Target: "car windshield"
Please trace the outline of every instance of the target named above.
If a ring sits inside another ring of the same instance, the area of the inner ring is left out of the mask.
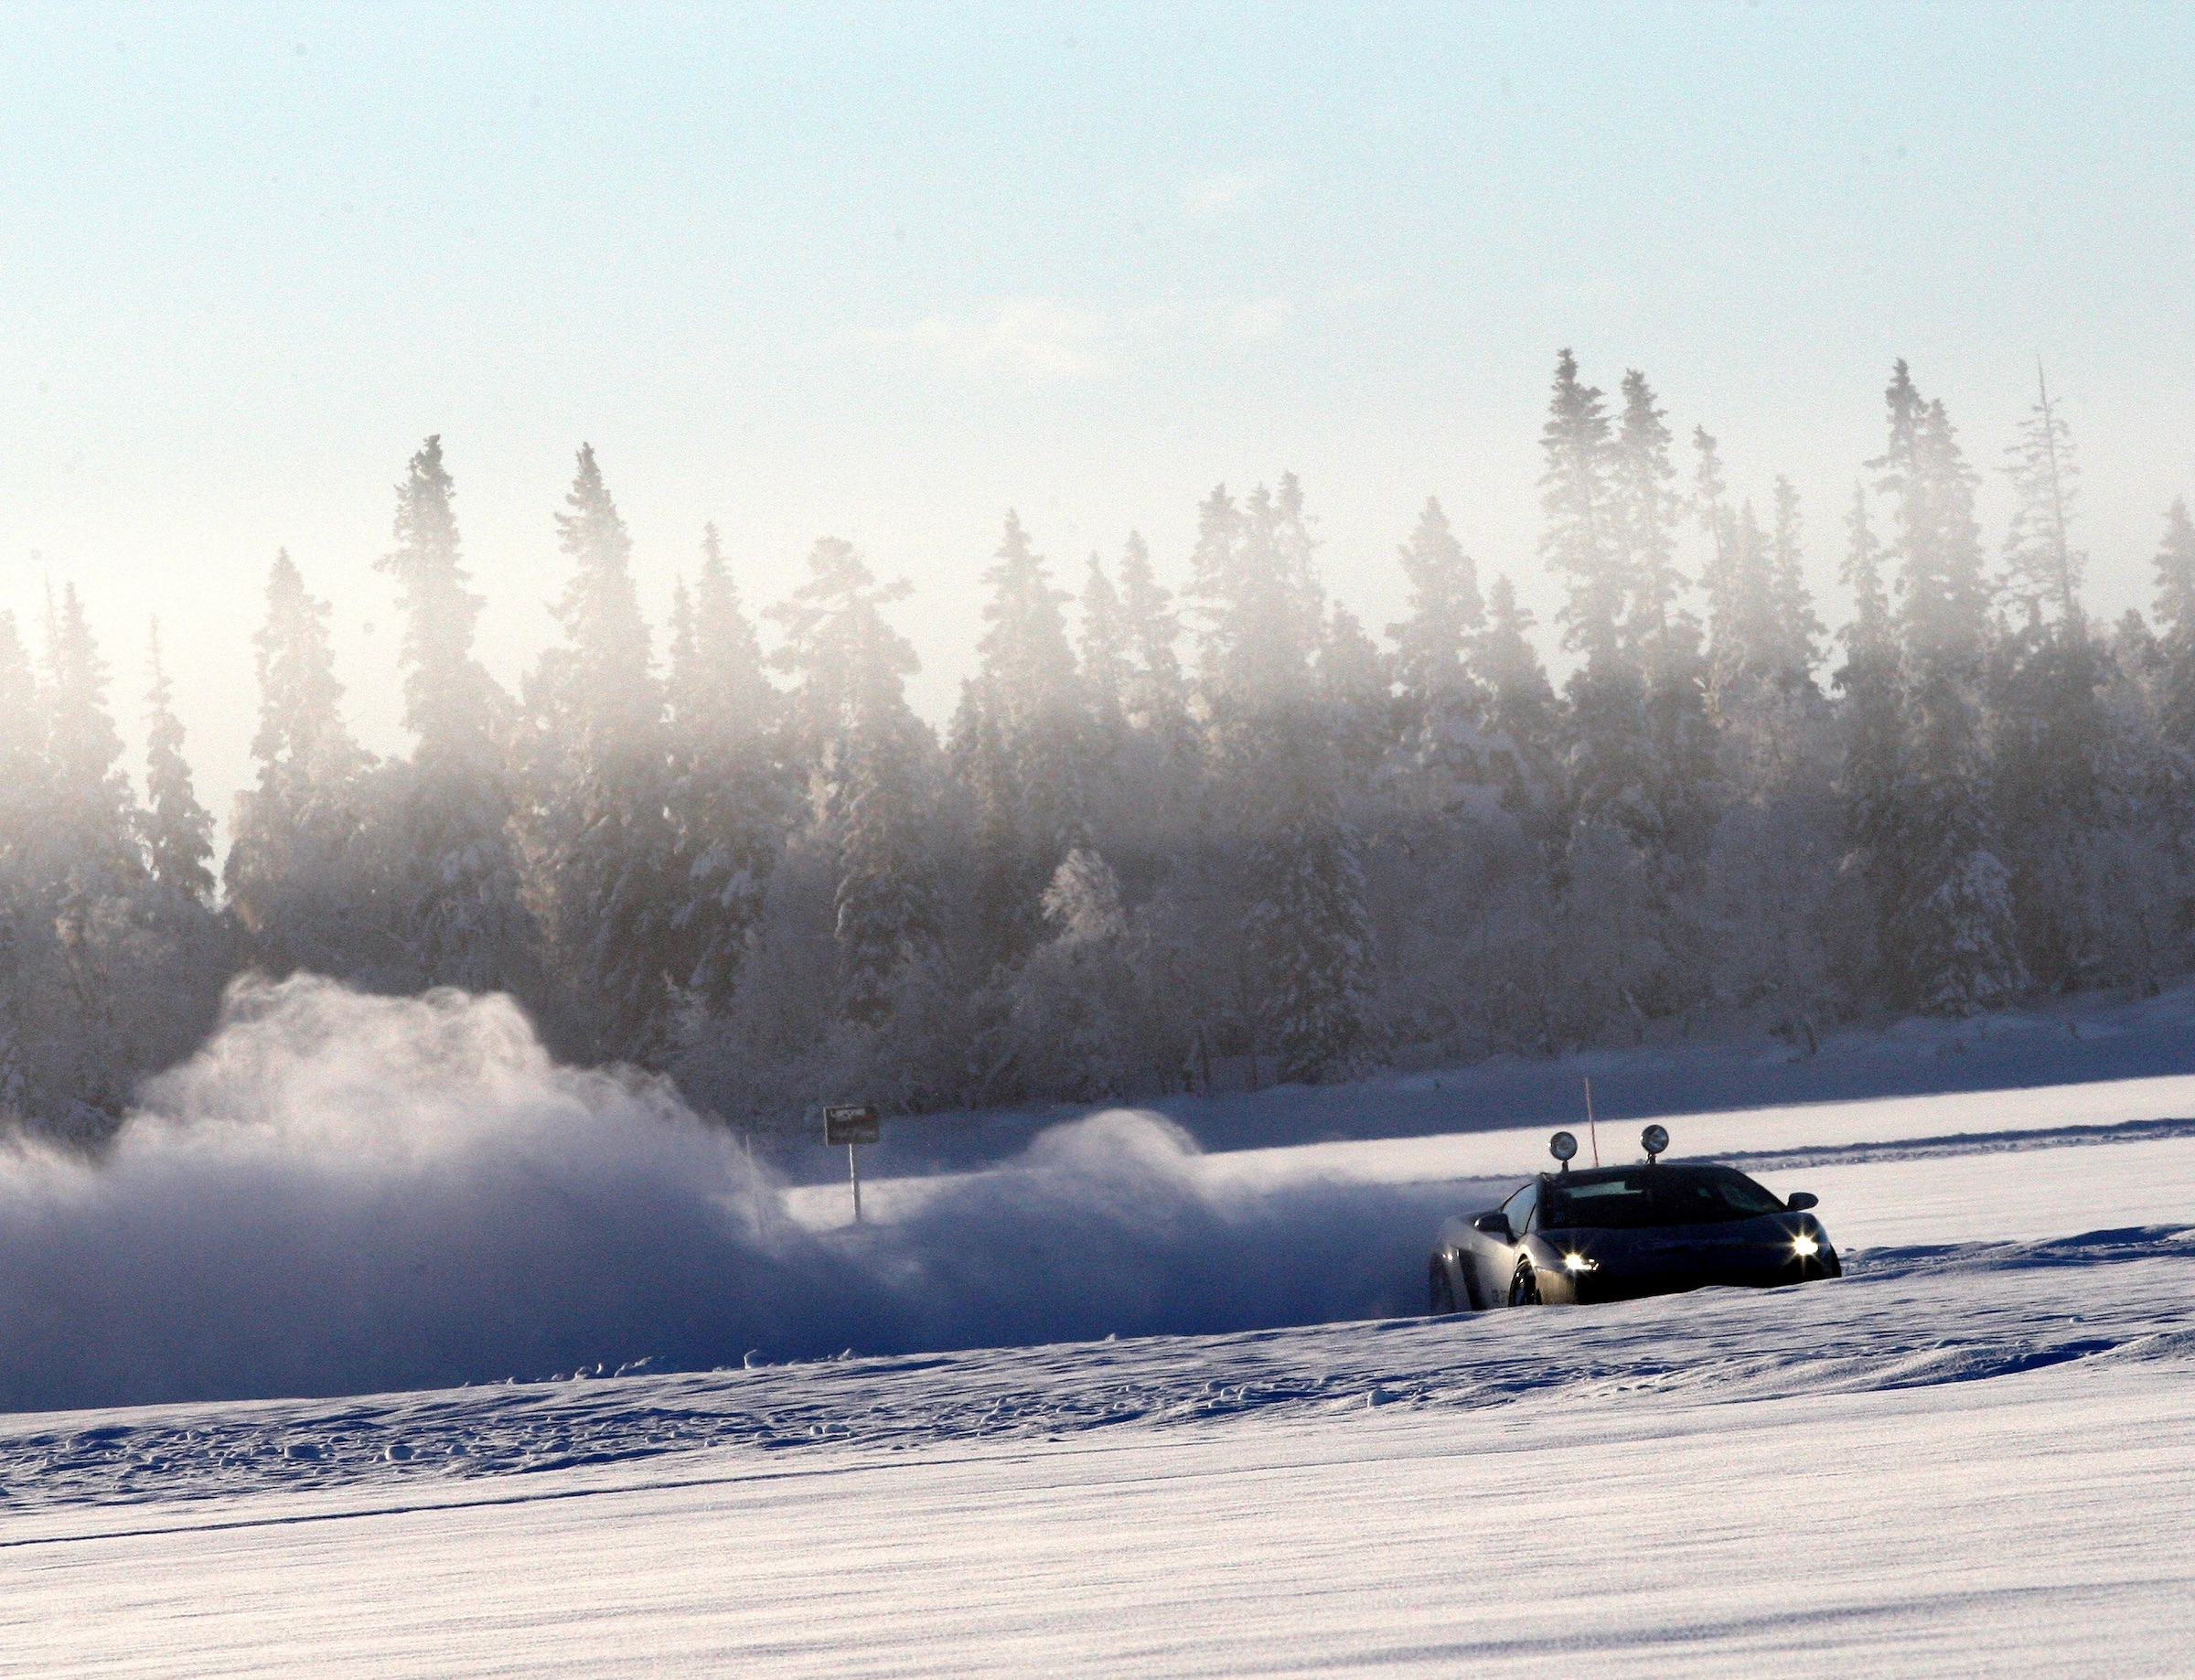
[[[1746,1176],[1729,1168],[1655,1165],[1590,1175],[1559,1175],[1547,1182],[1543,1225],[1548,1228],[1633,1228],[1729,1222],[1785,1210],[1783,1202]]]

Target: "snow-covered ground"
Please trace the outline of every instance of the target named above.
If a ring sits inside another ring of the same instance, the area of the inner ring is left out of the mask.
[[[1834,1284],[1472,1318],[1312,1323],[317,1400],[225,1401],[0,1418],[0,1673],[722,1673],[806,1675],[1427,1673],[1547,1659],[1635,1675],[2182,1675],[2195,1665],[2195,1084],[2161,1080],[1795,1108],[1673,1123],[1678,1152],[1743,1155],[1772,1186],[1815,1190],[1851,1269]],[[884,1286],[919,1262],[926,1289],[956,1275],[931,1249],[958,1229],[988,1266],[1022,1247],[1043,1311],[989,1320],[1008,1331],[1076,1323],[1044,1234],[1135,1276],[1092,1279],[1091,1297],[1129,1324],[1256,1314],[1218,1281],[1262,1263],[1282,1307],[1315,1318],[1334,1300],[1304,1285],[1354,1225],[1365,1272],[1420,1266],[1434,1208],[1479,1205],[1544,1158],[1542,1129],[1199,1156],[1154,1123],[1119,1117],[980,1179],[878,1185],[858,1233],[825,1188],[791,1193],[787,1232]],[[1144,1295],[1203,1289],[1223,1297],[1193,1311]],[[1636,1124],[1601,1134],[1603,1155],[1629,1152]],[[1222,1271],[1168,1248],[1223,1249]],[[996,1225],[1023,1198],[1042,1218]]]

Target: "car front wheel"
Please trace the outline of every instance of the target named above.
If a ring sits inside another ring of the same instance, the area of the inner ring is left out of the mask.
[[[1511,1284],[1509,1294],[1509,1305],[1513,1307],[1541,1305],[1541,1298],[1535,1268],[1527,1261],[1520,1264]]]

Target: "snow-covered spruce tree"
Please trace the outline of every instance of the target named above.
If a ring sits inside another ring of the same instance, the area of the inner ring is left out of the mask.
[[[980,675],[963,679],[958,704],[947,730],[946,760],[952,776],[953,800],[972,838],[972,855],[966,861],[971,879],[971,958],[978,981],[1016,956],[1034,906],[1024,906],[1020,894],[1028,851],[1024,835],[1022,789],[1015,759],[1007,741],[1004,706],[989,679]]]
[[[1181,628],[1170,592],[1156,583],[1145,542],[1139,534],[1130,533],[1120,571],[1122,628],[1135,667],[1126,690],[1126,711],[1130,728],[1165,745],[1169,752],[1194,753],[1188,713],[1187,684],[1177,652]]]
[[[1681,606],[1685,580],[1676,562],[1676,528],[1683,502],[1669,487],[1676,475],[1668,456],[1671,435],[1657,400],[1643,373],[1633,369],[1622,382],[1623,411],[1611,453],[1611,487],[1629,610],[1623,631],[1644,677],[1647,733],[1651,747],[1646,794],[1654,827],[1641,838],[1672,899],[1696,886],[1697,868],[1716,817],[1717,742],[1707,705],[1708,674],[1697,621]]]
[[[1504,803],[1529,832],[1549,839],[1548,826],[1565,803],[1560,784],[1561,705],[1532,640],[1534,615],[1518,603],[1513,583],[1504,575],[1495,579],[1487,594],[1487,628],[1474,640],[1472,667],[1486,695],[1486,733],[1493,777]]]
[[[1879,489],[1894,500],[1902,588],[1901,620],[1906,693],[1907,748],[1895,799],[1905,887],[1883,926],[1905,1003],[1945,1013],[1970,1013],[2019,989],[2027,978],[2019,958],[2009,877],[1994,847],[1979,690],[1987,647],[1989,600],[1974,506],[1975,481],[1941,401],[1923,401],[1901,359],[1885,395],[1890,413],[1890,447],[1874,464]]]
[[[1214,741],[1215,793],[1229,851],[1240,860],[1244,1011],[1286,1080],[1338,1077],[1360,1065],[1370,1049],[1372,956],[1355,837],[1341,813],[1339,757],[1314,690],[1312,658],[1323,613],[1300,488],[1289,476],[1277,495],[1258,487],[1239,508],[1220,488],[1203,506],[1191,590],[1203,619],[1201,694]]]
[[[2161,722],[2162,647],[2138,609],[2129,609],[2101,645],[2105,680],[2100,694],[2117,795],[2109,808],[2103,855],[2105,899],[2111,908],[2102,924],[2104,976],[2128,980],[2153,996],[2166,973],[2185,968],[2195,922],[2195,871],[2188,840],[2195,785],[2188,760],[2167,743]]]
[[[1814,671],[1822,658],[1821,643],[1826,629],[1817,615],[1804,575],[1799,494],[1787,477],[1778,476],[1773,486],[1773,524],[1771,551],[1771,594],[1774,629],[1772,669],[1778,683],[1787,689],[1815,689]]]
[[[2079,584],[2084,559],[2070,540],[2078,471],[2069,428],[2039,374],[2039,400],[2008,455],[2016,504],[2005,544],[2006,593],[2017,619],[1999,635],[1990,664],[1994,815],[2012,881],[2022,958],[2037,981],[2063,990],[2102,974],[2108,923],[2115,912],[2106,885],[2120,872],[2112,854],[2120,828],[2108,808],[2129,793],[2103,697],[2109,677],[2104,655],[2080,605]]]
[[[1726,1001],[1765,1009],[1772,1024],[1809,1049],[1818,1043],[1815,1016],[1830,990],[1831,959],[1826,938],[1834,918],[1837,858],[1843,850],[1842,822],[1836,789],[1839,754],[1833,712],[1812,677],[1819,626],[1804,583],[1799,499],[1787,479],[1777,479],[1773,534],[1761,531],[1750,502],[1727,525],[1719,642],[1711,656],[1713,708],[1719,728],[1722,803],[1705,871],[1716,990]]]
[[[223,989],[234,971],[236,953],[232,925],[213,906],[212,819],[198,801],[184,749],[186,738],[163,664],[156,623],[150,635],[145,803],[136,816],[148,874],[138,894],[130,1022],[130,1060],[135,1072],[172,1065],[202,1043],[215,1022]]]
[[[2157,584],[2155,613],[2158,627],[2157,662],[2159,726],[2168,746],[2187,760],[2195,776],[2195,524],[2184,498],[2176,498],[2167,512],[2165,530],[2154,563]]]
[[[150,685],[145,698],[147,733],[145,804],[141,821],[144,851],[154,884],[177,906],[204,910],[210,904],[216,883],[211,870],[213,819],[197,798],[189,767],[183,754],[185,731],[174,709],[173,688],[163,664],[156,621],[150,631],[148,655]]]
[[[130,1013],[144,958],[135,913],[147,882],[131,787],[121,767],[122,745],[106,698],[109,675],[72,584],[48,610],[43,693],[46,799],[33,819],[38,863],[32,900],[52,928],[63,992],[48,1001],[41,1024],[48,1091],[62,1134],[85,1142],[102,1135],[130,1093],[137,1022]]]
[[[769,609],[785,632],[774,659],[798,680],[793,701],[800,758],[808,772],[808,819],[833,876],[831,936],[837,949],[837,1006],[843,1019],[873,1026],[891,1013],[900,984],[934,958],[937,947],[937,912],[926,831],[936,743],[905,702],[903,681],[919,667],[913,648],[884,619],[883,608],[905,594],[905,584],[880,585],[851,543],[827,537],[810,551],[808,578],[790,601]]]
[[[1736,529],[1717,437],[1696,425],[1691,441],[1697,458],[1690,508],[1709,544],[1700,570],[1699,585],[1707,605],[1711,681],[1719,682],[1724,674],[1721,660],[1740,637],[1731,618],[1738,594],[1731,570]]]
[[[1544,560],[1568,586],[1568,602],[1558,615],[1565,647],[1579,654],[1586,667],[1618,663],[1622,652],[1621,634],[1630,587],[1624,572],[1611,484],[1611,427],[1601,390],[1583,384],[1572,352],[1560,351],[1540,444],[1546,465],[1539,483],[1545,526],[1539,547]]]
[[[1631,639],[1643,649],[1659,650],[1668,643],[1679,614],[1685,581],[1676,562],[1676,528],[1683,499],[1671,488],[1676,474],[1669,456],[1671,435],[1663,409],[1642,370],[1627,369],[1622,387],[1622,410],[1607,459],[1615,570],[1625,594],[1625,625]]]
[[[1582,384],[1573,356],[1560,353],[1542,436],[1542,553],[1568,587],[1563,640],[1581,659],[1566,686],[1568,704],[1564,778],[1569,808],[1555,853],[1554,887],[1558,895],[1621,882],[1623,893],[1644,892],[1646,908],[1600,903],[1594,915],[1653,921],[1663,900],[1667,823],[1662,805],[1664,774],[1640,623],[1633,615],[1642,593],[1629,568],[1634,537],[1625,530],[1615,479],[1616,444],[1600,390]],[[1611,823],[1621,829],[1631,849],[1631,861],[1621,868],[1601,867],[1606,849],[1596,830]],[[1596,976],[1580,972],[1560,986],[1579,1007],[1603,995]],[[1665,942],[1641,942],[1663,958],[1652,983],[1636,974],[1637,986],[1663,991],[1673,976]],[[1586,962],[1587,945],[1566,939],[1558,947],[1562,959]],[[1619,987],[1623,1008],[1633,1018],[1641,1013],[1636,986]],[[1581,874],[1569,865],[1590,857],[1595,867]],[[1583,1032],[1573,1011],[1564,1033]]]
[[[1470,667],[1469,648],[1486,623],[1474,561],[1463,551],[1437,499],[1429,498],[1408,541],[1397,552],[1410,587],[1408,617],[1387,628],[1395,647],[1393,669],[1402,772],[1421,801],[1441,808],[1455,802],[1463,785],[1485,780],[1485,697]]]
[[[42,903],[40,870],[46,857],[37,845],[37,820],[47,800],[47,767],[36,676],[12,613],[0,611],[0,1125],[12,1126],[30,1119],[38,1097],[32,1058],[39,1039],[32,1003],[56,990],[49,978],[59,963],[50,918]]]
[[[1119,882],[1098,852],[1076,847],[1063,859],[1042,896],[1041,905],[1050,937],[1020,966],[1010,980],[1008,1033],[1018,1087],[1083,1101],[1131,1097],[1169,1085],[1172,1069],[1162,1053],[1172,1035],[1152,1016],[1140,970],[1142,945],[1121,902]]]
[[[1848,923],[1845,966],[1860,983],[1856,989],[1890,1000],[1907,995],[1911,981],[1899,966],[1903,944],[1886,934],[1911,894],[1902,828],[1906,813],[1900,797],[1906,776],[1904,674],[1884,568],[1885,554],[1870,526],[1864,487],[1857,485],[1847,521],[1848,546],[1840,577],[1855,601],[1855,616],[1840,634],[1847,657],[1833,679],[1843,700],[1839,714],[1842,768],[1839,789],[1846,851],[1841,872],[1852,883],[1863,914]]]
[[[1080,762],[1087,728],[1078,678],[1061,608],[1064,600],[1015,514],[1009,511],[994,564],[982,574],[988,589],[978,679],[965,688],[963,706],[988,710],[990,716],[956,730],[956,741],[990,742],[994,750],[983,765],[969,764],[971,790],[990,814],[981,831],[984,846],[979,893],[980,942],[992,963],[1010,963],[1030,948],[1042,929],[1038,899],[1066,852],[1090,837]]]
[[[1080,632],[1077,645],[1079,681],[1092,732],[1091,754],[1100,762],[1111,758],[1127,733],[1129,695],[1133,674],[1129,638],[1120,599],[1097,552],[1091,553],[1079,602]]]
[[[474,655],[476,622],[484,602],[468,588],[453,502],[454,487],[437,435],[427,438],[396,488],[395,548],[376,563],[395,579],[404,629],[402,649],[405,725],[418,740],[412,760],[394,775],[391,872],[394,927],[418,984],[514,990],[533,1002],[539,981],[539,930],[525,904],[506,745],[509,702]]]
[[[691,597],[680,583],[673,622],[669,690],[672,775],[669,800],[677,848],[670,876],[677,899],[671,923],[679,943],[678,983],[703,1010],[721,1010],[730,999],[791,813],[792,791],[781,761],[782,701],[768,679],[755,629],[744,610],[712,523],[704,530],[701,563]]]
[[[537,737],[530,814],[537,898],[545,913],[552,979],[554,1036],[569,1053],[590,1060],[645,1060],[661,1055],[666,1044],[680,955],[675,929],[674,840],[669,816],[669,773],[662,689],[653,670],[649,634],[639,609],[630,567],[631,540],[605,483],[591,446],[582,446],[566,510],[556,514],[561,545],[573,569],[556,612],[565,640],[541,661],[527,699]]]
[[[266,620],[254,638],[261,715],[252,748],[259,767],[255,786],[238,796],[224,876],[228,901],[241,930],[249,960],[278,975],[299,968],[375,985],[408,984],[402,949],[389,924],[385,883],[367,846],[372,764],[347,731],[340,715],[341,685],[335,676],[326,604],[311,596],[294,562],[281,551],[269,575]]]
[[[122,744],[106,701],[109,675],[73,585],[65,586],[59,606],[49,611],[45,700],[48,801],[40,819],[41,838],[61,867],[70,892],[100,900],[126,898],[136,891],[145,874],[130,784],[121,766]]]
[[[1143,539],[1131,531],[1119,571],[1120,631],[1127,664],[1123,683],[1123,713],[1129,733],[1119,757],[1116,786],[1098,829],[1108,862],[1132,880],[1147,880],[1167,869],[1197,822],[1196,802],[1203,772],[1204,740],[1190,710],[1189,690],[1178,650],[1183,630],[1171,592],[1157,582]]]
[[[2079,613],[2079,589],[2086,556],[2072,547],[2071,534],[2079,474],[2069,424],[2049,393],[2046,377],[2038,367],[2038,400],[2007,454],[2006,474],[2013,485],[2015,506],[2004,549],[2006,566],[2005,594],[2015,611],[2037,603],[2045,616],[2069,621]]]
[[[1372,799],[1375,782],[1396,744],[1388,660],[1351,612],[1337,600],[1322,626],[1315,659],[1314,688],[1339,756],[1340,786],[1350,804],[1359,810]]]
[[[1773,562],[1769,534],[1761,526],[1750,498],[1724,519],[1720,543],[1723,551],[1717,574],[1718,589],[1710,604],[1711,660],[1719,709],[1731,690],[1755,687],[1772,679],[1777,662],[1777,628],[1773,588]]]

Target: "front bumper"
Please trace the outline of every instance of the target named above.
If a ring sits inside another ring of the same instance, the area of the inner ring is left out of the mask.
[[[1776,1288],[1841,1276],[1841,1261],[1825,1235],[1816,1237],[1816,1252],[1804,1256],[1787,1244],[1767,1248],[1749,1244],[1738,1253],[1688,1253],[1679,1250],[1656,1256],[1602,1259],[1591,1270],[1562,1272],[1562,1295],[1581,1304],[1628,1300],[1713,1287]],[[1549,1293],[1543,1275],[1543,1297]]]

